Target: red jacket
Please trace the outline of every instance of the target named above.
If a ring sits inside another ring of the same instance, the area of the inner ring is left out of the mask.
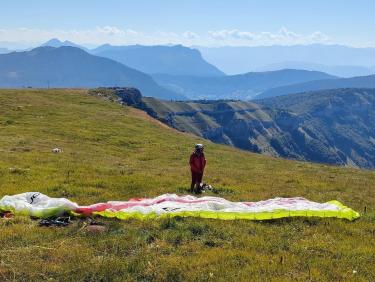
[[[190,162],[189,162],[191,169],[192,172],[201,173],[203,173],[206,163],[206,160],[204,154],[205,153],[203,153],[199,155],[194,152],[193,152],[190,157]]]

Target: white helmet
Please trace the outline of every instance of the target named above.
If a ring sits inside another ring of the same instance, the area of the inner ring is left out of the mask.
[[[200,150],[204,148],[203,144],[196,144],[195,147],[196,150]]]

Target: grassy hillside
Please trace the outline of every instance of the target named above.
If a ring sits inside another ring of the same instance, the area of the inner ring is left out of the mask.
[[[85,221],[77,220],[67,228],[40,228],[37,221],[20,217],[10,220],[0,219],[0,280],[100,281],[149,280],[277,280],[374,280],[375,220],[375,173],[371,172],[282,160],[249,153],[205,141],[208,161],[206,180],[218,189],[217,195],[232,200],[259,200],[279,196],[302,196],[317,201],[339,200],[360,212],[366,211],[359,220],[352,222],[334,219],[289,219],[263,222],[206,220],[193,218],[145,221],[132,220],[124,221],[98,219],[106,224],[108,231],[99,235],[86,232]],[[194,143],[198,141],[196,137],[177,132],[151,119],[142,112],[87,95],[85,90],[1,90],[0,95],[0,195],[32,191],[40,191],[51,196],[66,197],[84,204],[110,200],[123,200],[130,197],[155,196],[164,193],[186,194],[189,183],[188,156]],[[51,154],[53,147],[62,147],[62,154]]]

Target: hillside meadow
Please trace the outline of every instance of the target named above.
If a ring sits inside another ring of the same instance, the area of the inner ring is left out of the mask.
[[[192,218],[179,218],[141,221],[94,218],[107,226],[108,231],[101,233],[87,232],[87,219],[76,219],[66,228],[38,227],[38,220],[22,217],[0,220],[0,281],[149,281],[153,280],[176,281],[193,281],[261,280],[283,281],[287,280],[334,281],[342,280],[375,281],[375,172],[370,171],[283,160],[250,153],[212,143],[194,136],[178,132],[150,118],[143,112],[89,95],[87,90],[73,89],[47,90],[28,89],[24,90],[0,90],[0,196],[30,191],[38,191],[53,197],[66,197],[81,204],[88,204],[111,200],[125,200],[132,197],[152,197],[165,193],[187,194],[190,180],[188,158],[195,142],[203,142],[206,146],[207,167],[205,180],[216,188],[216,192],[208,194],[236,201],[255,201],[277,197],[302,196],[314,201],[324,202],[335,199],[361,213],[361,218],[353,222],[338,219],[292,218],[259,222],[245,221],[226,221]],[[50,152],[56,147],[63,149],[59,155]]]

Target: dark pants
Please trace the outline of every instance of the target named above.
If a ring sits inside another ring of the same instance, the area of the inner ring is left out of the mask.
[[[201,173],[191,171],[192,179],[191,186],[191,190],[193,193],[195,187],[196,189],[197,192],[199,190],[199,186],[202,181],[203,176],[203,172]]]

